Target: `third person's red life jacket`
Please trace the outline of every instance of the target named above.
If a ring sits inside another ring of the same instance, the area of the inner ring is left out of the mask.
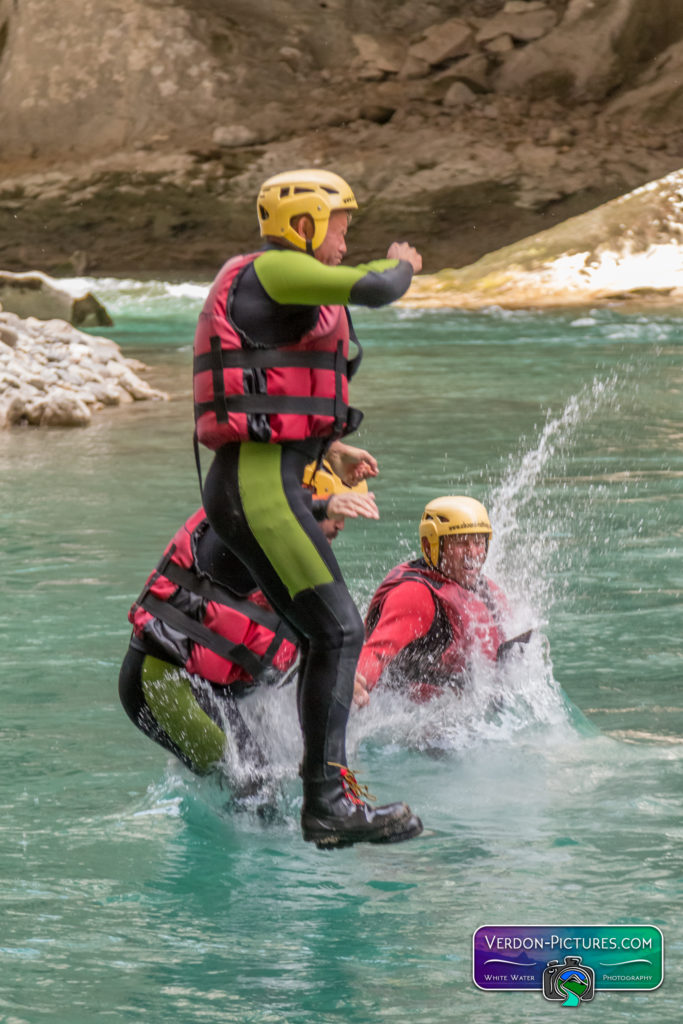
[[[420,689],[412,695],[424,699],[439,691],[447,680],[457,681],[465,674],[475,651],[494,662],[500,645],[505,639],[501,622],[507,603],[501,590],[489,580],[482,578],[476,591],[471,591],[432,569],[421,558],[401,564],[390,571],[373,596],[366,617],[366,639],[371,636],[379,621],[384,603],[389,592],[406,581],[416,581],[427,587],[434,599],[435,615],[428,632],[407,644],[393,659],[400,678]]]

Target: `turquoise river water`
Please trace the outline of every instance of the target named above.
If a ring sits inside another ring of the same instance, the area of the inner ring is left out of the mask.
[[[495,532],[487,569],[512,595],[517,625],[537,627],[525,656],[507,667],[503,681],[482,676],[469,696],[418,707],[381,694],[350,719],[351,762],[381,801],[407,799],[427,826],[421,839],[387,848],[366,846],[325,854],[303,843],[299,833],[298,738],[291,689],[260,692],[245,712],[266,738],[282,789],[276,821],[228,810],[228,794],[214,781],[197,779],[133,727],[117,701],[117,676],[128,638],[127,610],[173,532],[199,503],[191,443],[191,339],[204,287],[106,280],[88,281],[117,320],[107,335],[150,366],[149,380],[172,395],[169,403],[140,403],[99,413],[83,430],[11,429],[0,436],[1,601],[0,1023],[88,1024],[93,1021],[198,1024],[356,1024],[466,1021],[481,1024],[545,1021],[564,1011],[535,991],[482,991],[472,983],[472,937],[479,925],[656,925],[665,937],[665,980],[657,990],[601,992],[579,1012],[597,1021],[679,1024],[683,999],[683,710],[681,645],[682,315],[586,310],[554,313],[358,311],[355,320],[367,353],[351,397],[367,413],[358,441],[378,456],[380,523],[347,523],[336,552],[362,611],[388,567],[416,553],[417,522],[426,499],[444,493],[469,493],[487,503]],[[508,692],[503,709],[491,714],[487,693],[498,684]]]

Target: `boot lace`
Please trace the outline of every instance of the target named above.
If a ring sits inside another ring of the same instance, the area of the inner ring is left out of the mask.
[[[345,796],[355,804],[360,806],[367,800],[373,801],[377,798],[370,792],[367,786],[359,782],[354,772],[346,766],[332,762],[328,762],[328,766],[339,768],[342,781],[342,786]]]

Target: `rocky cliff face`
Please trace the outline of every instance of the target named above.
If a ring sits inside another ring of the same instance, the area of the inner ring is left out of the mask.
[[[34,267],[56,273],[212,272],[230,252],[255,245],[255,190],[266,175],[290,166],[316,164],[336,169],[350,180],[364,208],[353,225],[353,256],[377,255],[395,236],[410,238],[425,252],[427,269],[458,266],[675,170],[683,164],[683,11],[679,0],[405,0],[60,0],[58,19],[53,0],[0,0],[0,266],[13,271]]]

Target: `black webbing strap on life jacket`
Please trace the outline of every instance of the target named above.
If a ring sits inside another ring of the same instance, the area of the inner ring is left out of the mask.
[[[287,639],[298,647],[298,642],[289,629],[284,621],[280,620],[279,624],[275,631],[273,638],[268,648],[264,653],[263,658],[267,665],[271,665],[274,658],[283,640]]]
[[[346,427],[342,435],[343,436],[353,433],[358,429],[364,417],[364,415],[362,411],[350,406],[348,407]]]
[[[269,662],[255,654],[242,644],[236,644],[214,632],[167,601],[160,600],[147,591],[139,603],[144,610],[190,639],[226,659],[239,665],[252,676],[256,678],[269,666]]]
[[[342,375],[346,371],[348,363],[344,356],[341,342],[337,351],[296,351],[276,349],[244,349],[224,350],[212,338],[210,351],[194,357],[194,375],[211,370],[214,395],[213,400],[195,404],[196,421],[207,411],[214,411],[218,422],[226,422],[230,413],[281,415],[285,414],[330,416],[337,419],[341,410],[337,394],[341,395]],[[335,372],[335,397],[271,395],[264,392],[225,395],[223,369],[239,369],[252,369],[301,368],[329,370]],[[345,414],[346,407],[342,399],[341,406]],[[221,384],[217,391],[216,384],[219,379]],[[342,414],[341,421],[345,422],[346,417]]]
[[[359,427],[364,417],[363,411],[350,406],[344,406],[344,413],[340,417],[338,408],[335,412],[334,437],[338,438],[355,432]],[[363,356],[362,346],[356,334],[349,310],[346,306],[344,310],[347,318],[349,333],[349,340],[355,344],[358,351],[352,359],[346,361],[345,369],[347,380],[351,380],[358,370]],[[336,398],[341,395],[341,381],[337,370],[335,377]],[[341,341],[338,347],[338,357],[343,351]]]
[[[200,498],[203,506],[204,503],[203,484],[201,465],[200,450],[198,436],[196,427],[193,433],[193,448],[198,478]]]
[[[267,349],[221,349],[218,358],[215,353],[220,347],[220,339],[216,336],[217,346],[211,345],[210,351],[194,356],[194,373],[200,373],[208,370],[215,371],[217,362],[224,369],[243,369],[247,368],[268,369],[281,367],[323,369],[335,370],[337,355],[336,351],[296,351],[289,349],[285,350],[277,348]]]
[[[203,598],[239,612],[251,620],[263,626],[282,638],[288,638],[293,644],[297,642],[296,638],[284,622],[275,612],[245,598],[240,598],[232,595],[224,588],[218,585],[208,578],[200,576],[193,571],[171,561],[170,557],[161,561],[157,571],[172,582]]]
[[[335,400],[331,398],[303,396],[275,395],[270,395],[263,393],[253,393],[226,396],[224,408],[229,413],[235,413],[277,415],[311,415],[335,417]],[[214,409],[214,403],[202,403],[194,406],[198,417]]]
[[[343,397],[343,372],[348,370],[348,363],[344,355],[343,348],[343,341],[340,339],[337,343],[337,347],[335,355],[335,386],[334,409],[334,425],[333,429],[335,434],[344,430],[346,426],[348,406]]]
[[[350,380],[357,371],[362,358],[362,348],[353,328],[349,311],[345,309],[349,327],[349,336],[359,350],[352,360],[345,358],[341,339],[334,351],[294,351],[290,349],[256,349],[252,348],[222,349],[219,336],[210,337],[210,351],[194,356],[193,371],[195,375],[211,371],[214,400],[194,404],[195,421],[206,412],[213,411],[218,422],[226,422],[230,413],[280,415],[284,414],[329,416],[335,419],[335,428],[340,429],[347,421],[347,408],[342,395],[343,377]],[[265,370],[278,368],[332,370],[335,374],[335,398],[282,395],[259,393],[226,395],[223,371],[227,369],[244,369]],[[354,424],[352,429],[356,429],[363,415],[352,409]]]
[[[208,365],[204,368],[211,369],[214,400],[212,404],[218,422],[228,422],[228,413],[225,404],[225,383],[222,370],[221,341],[220,336],[214,335],[210,337],[210,349],[208,353]],[[205,357],[195,357],[195,374],[197,373],[196,362]]]
[[[345,312],[347,319],[349,330],[349,339],[356,347],[358,351],[354,357],[347,362],[347,377],[350,381],[358,370],[360,366],[363,356],[363,349],[354,327],[349,309],[345,306]]]

